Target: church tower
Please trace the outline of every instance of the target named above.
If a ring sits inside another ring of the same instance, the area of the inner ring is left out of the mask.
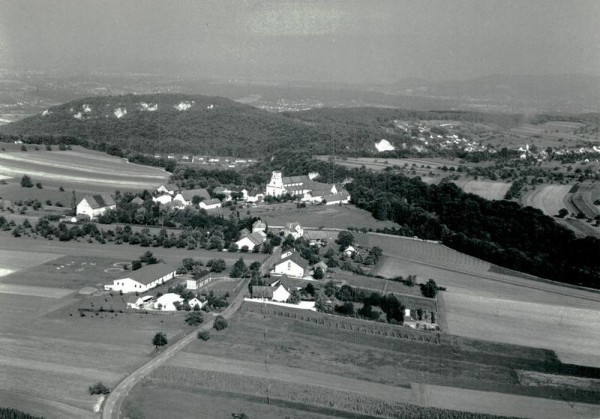
[[[272,171],[272,177],[269,183],[266,188],[266,194],[272,196],[280,196],[284,194],[284,191],[282,179],[282,175],[281,171]]]

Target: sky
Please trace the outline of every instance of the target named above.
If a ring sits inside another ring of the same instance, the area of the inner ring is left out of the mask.
[[[167,74],[185,77],[272,81],[310,81],[356,83],[388,83],[410,78],[433,80],[462,80],[495,74],[600,74],[600,1],[558,0],[472,0],[246,0],[0,0],[0,67],[39,71],[60,70]]]

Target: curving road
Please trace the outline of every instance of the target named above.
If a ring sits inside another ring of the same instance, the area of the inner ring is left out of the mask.
[[[119,419],[120,413],[121,403],[131,389],[146,376],[165,363],[176,354],[197,338],[197,332],[203,330],[208,330],[212,328],[214,321],[214,317],[172,345],[130,374],[116,386],[105,400],[102,411],[102,419]],[[243,301],[249,279],[245,279],[238,293],[231,304],[220,314],[224,317],[228,319],[237,311]]]

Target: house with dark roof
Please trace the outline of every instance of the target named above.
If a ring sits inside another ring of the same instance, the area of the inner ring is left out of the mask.
[[[326,194],[322,196],[322,201],[327,205],[339,205],[346,204],[350,202],[350,195],[347,191],[343,190],[341,192],[333,194]]]
[[[274,275],[286,275],[290,277],[303,278],[308,272],[309,266],[309,262],[303,258],[297,253],[293,253],[290,255],[288,255],[275,263],[271,272]]]
[[[176,269],[164,263],[147,265],[137,270],[128,271],[127,275],[122,278],[114,280],[112,284],[103,286],[105,290],[116,291],[121,291],[124,293],[129,293],[136,292],[143,293],[174,278],[176,273]]]
[[[106,193],[91,195],[87,195],[78,203],[76,210],[76,215],[85,215],[92,219],[94,219],[106,212],[106,211],[116,209],[116,203],[110,195]]]
[[[255,247],[262,245],[266,240],[266,234],[262,231],[257,231],[246,235],[236,242],[238,249],[242,249],[243,247],[247,247],[248,251],[253,251]]]
[[[156,190],[157,194],[163,194],[165,193],[175,197],[176,193],[181,189],[175,184],[173,183],[169,183],[165,185],[162,185]]]

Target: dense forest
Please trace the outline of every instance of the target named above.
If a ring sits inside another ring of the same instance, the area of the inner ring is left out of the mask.
[[[493,124],[499,127],[513,127],[523,118],[517,115],[499,115],[453,111],[414,111],[380,108],[324,108],[300,112],[272,113],[219,97],[158,94],[85,98],[50,108],[46,112],[0,127],[0,136],[6,140],[18,138],[28,142],[59,143],[76,144],[118,155],[125,155],[136,152],[153,153],[185,153],[243,157],[259,157],[277,150],[291,149],[306,150],[313,154],[364,155],[379,155],[374,144],[384,138],[396,145],[398,150],[385,154],[389,157],[409,155],[410,146],[418,143],[410,134],[394,128],[394,121],[410,119],[460,120]]]

